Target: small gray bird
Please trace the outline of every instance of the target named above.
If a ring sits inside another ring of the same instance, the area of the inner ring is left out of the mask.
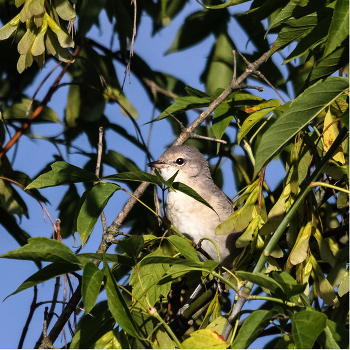
[[[216,213],[212,210],[203,204],[182,192],[169,190],[166,202],[166,215],[171,222],[179,231],[187,236],[196,243],[202,238],[208,238],[215,242],[220,252],[220,259],[224,266],[230,268],[237,253],[235,242],[239,235],[235,232],[225,235],[215,235],[215,229],[222,221],[226,220],[233,211],[233,207],[232,202],[228,196],[216,186],[212,179],[207,161],[201,153],[195,148],[190,146],[183,145],[179,146],[174,146],[165,151],[158,160],[150,163],[148,165],[157,169],[163,178],[167,180],[178,171],[175,181],[183,183],[195,190],[202,197],[215,209]],[[218,261],[218,257],[216,249],[210,241],[204,240],[202,243],[202,247],[214,260]]]

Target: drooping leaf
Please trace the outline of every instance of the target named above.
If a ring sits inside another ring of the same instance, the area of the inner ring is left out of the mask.
[[[77,218],[77,230],[83,246],[90,235],[100,215],[104,208],[107,204],[109,199],[116,191],[120,189],[120,186],[110,183],[99,183],[94,186],[86,191],[87,193],[81,206]]]
[[[0,40],[4,40],[10,37],[13,32],[15,32],[18,26],[20,21],[19,17],[20,15],[18,14],[0,29]]]
[[[94,174],[70,164],[63,161],[59,161],[50,165],[52,170],[48,172],[41,175],[26,187],[27,190],[34,188],[42,188],[74,183],[81,182],[88,182],[99,181],[98,177]]]
[[[191,14],[185,19],[184,23],[178,32],[170,48],[165,52],[168,54],[182,50],[187,48],[200,42],[206,38],[217,26],[222,25],[223,21],[228,20],[228,11],[219,11],[215,12],[204,10],[198,11]],[[188,35],[190,31],[191,35]]]
[[[58,263],[54,262],[54,263],[44,267],[24,281],[16,290],[16,291],[7,296],[6,299],[9,297],[34,286],[49,280],[56,277],[76,271],[81,270],[81,265],[69,263],[61,263],[63,262]]]
[[[135,264],[137,263],[137,259],[139,254],[144,247],[144,241],[143,236],[138,236],[134,235],[129,238],[122,239],[118,241],[118,246],[120,246],[128,256],[129,256],[134,260]]]
[[[334,123],[334,117],[331,113],[330,109],[328,109],[324,121],[324,129],[323,133],[324,145],[324,153],[326,153],[332,145],[339,133],[338,129],[337,124]],[[341,147],[339,147],[336,153],[333,155],[333,159],[338,162],[340,162],[343,166],[345,163],[345,159],[344,154],[342,151]]]
[[[95,304],[101,288],[101,283],[103,279],[104,275],[93,262],[88,262],[85,266],[83,272],[82,281],[82,285],[81,289],[84,306],[84,311],[85,315],[89,313]]]
[[[174,103],[164,111],[155,119],[152,122],[158,121],[165,118],[169,117],[171,114],[175,114],[179,113],[196,108],[205,107],[209,105],[212,101],[212,97],[202,97],[190,96],[187,96],[183,97],[177,97],[174,99]]]
[[[175,182],[174,181],[173,186],[174,189],[182,192],[198,201],[214,211],[215,213],[215,211],[211,205],[194,190],[185,184],[184,184],[180,182]]]
[[[252,282],[273,292],[278,292],[278,290],[283,290],[282,286],[280,284],[270,277],[262,273],[253,273],[241,271],[237,271],[236,274],[238,278],[242,279],[247,280]]]
[[[138,331],[128,308],[124,299],[119,290],[119,287],[110,271],[108,266],[106,262],[104,262],[104,273],[107,278],[105,288],[106,288],[108,305],[111,312],[115,320],[122,329],[129,334],[135,338],[139,338]]]
[[[331,24],[324,52],[324,56],[326,56],[336,49],[349,35],[349,2],[345,0],[336,0],[335,6]]]
[[[349,332],[343,325],[339,324],[327,319],[326,322],[326,326],[319,336],[317,341],[321,346],[322,348],[333,349],[344,349],[349,347]]]
[[[95,306],[91,311],[91,313],[83,316],[79,322],[77,329],[73,337],[70,345],[70,349],[77,349],[88,348],[107,332],[113,329],[115,321],[107,305],[107,301],[103,301]]]
[[[326,107],[334,101],[339,96],[348,89],[348,83],[347,79],[336,77],[330,77],[322,81],[318,82],[306,90],[294,100],[290,106],[274,124],[272,124],[262,137],[256,153],[256,163],[254,169],[255,174],[259,171],[268,160],[272,157],[298,132],[304,127]]]
[[[179,250],[184,257],[189,260],[196,261],[194,262],[199,262],[198,254],[196,250],[193,247],[188,239],[180,237],[176,235],[173,235],[168,237],[168,241]]]
[[[56,0],[54,1],[55,5],[55,10],[56,8],[57,13],[63,20],[70,21],[74,22],[76,17],[76,13],[73,7],[69,1],[67,0]]]
[[[234,340],[232,344],[231,348],[236,349],[243,349],[248,348],[250,344],[254,341],[261,331],[263,331],[280,311],[279,307],[275,307],[269,311],[267,310],[259,310],[255,311],[250,315],[245,320],[242,326]]]
[[[61,263],[80,264],[79,260],[74,254],[71,249],[62,243],[61,242],[43,237],[37,237],[35,238],[29,238],[27,244],[20,248],[16,250],[12,250],[0,256],[2,258],[25,260],[38,261],[45,261]]]
[[[135,171],[131,172],[124,172],[107,176],[102,177],[102,179],[112,180],[117,181],[128,181],[147,182],[152,183],[152,184],[160,186],[162,185],[162,182],[154,175],[141,171]]]
[[[5,110],[2,117],[6,120],[10,120],[14,121],[17,120],[24,121],[28,118],[30,118],[33,112],[39,107],[40,103],[39,101],[34,100],[32,105],[28,112],[28,116],[26,115],[28,108],[30,104],[30,100],[23,98],[20,103],[15,103]],[[51,122],[60,123],[60,120],[58,116],[55,111],[50,108],[45,106],[37,117],[33,119],[33,123],[40,122]]]
[[[243,123],[241,127],[237,136],[237,141],[239,145],[241,141],[248,133],[265,115],[274,110],[274,108],[269,108],[261,110],[260,110],[249,115]]]

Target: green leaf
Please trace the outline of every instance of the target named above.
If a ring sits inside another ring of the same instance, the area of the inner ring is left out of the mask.
[[[88,262],[85,266],[83,271],[82,282],[81,293],[82,291],[82,298],[84,306],[84,314],[89,314],[95,304],[101,288],[101,284],[104,276],[103,274],[94,263]]]
[[[243,280],[246,280],[265,288],[275,293],[283,290],[282,286],[280,284],[270,277],[264,274],[259,272],[253,273],[241,271],[237,271],[236,273],[237,277]]]
[[[339,324],[327,319],[326,322],[326,326],[316,341],[321,345],[322,348],[329,349],[344,349],[349,348],[349,332],[343,325]]]
[[[141,171],[135,171],[133,172],[124,172],[107,176],[102,177],[102,179],[112,180],[117,181],[129,181],[146,182],[151,183],[155,185],[161,186],[162,182],[154,175]]]
[[[140,171],[139,167],[137,166],[135,162],[130,159],[126,157],[122,154],[114,151],[113,150],[109,150],[107,155],[103,155],[103,161],[106,162],[113,167],[119,172],[131,172]]]
[[[207,66],[204,72],[201,77],[201,81],[205,82],[206,90],[207,94],[213,95],[218,88],[222,88],[225,89],[230,83],[232,79],[233,73],[233,59],[232,52],[235,48],[234,44],[229,36],[224,32],[217,35],[215,44],[214,44],[207,62]]]
[[[168,240],[186,259],[198,262],[200,261],[198,255],[197,251],[193,247],[188,239],[180,237],[176,235],[168,236]]]
[[[116,191],[120,189],[120,186],[110,183],[99,183],[94,186],[86,191],[86,195],[80,209],[79,213],[77,217],[77,230],[83,246],[90,235],[101,213],[108,202],[110,198]]]
[[[215,234],[220,235],[228,234],[233,230],[240,231],[244,230],[249,224],[252,219],[253,213],[254,207],[255,209],[255,204],[258,198],[259,191],[259,187],[257,186],[257,182],[250,185],[252,189],[248,188],[247,189],[245,194],[248,196],[246,203],[240,208],[232,213],[227,219],[217,226],[215,230]],[[245,195],[240,196],[245,197]],[[251,193],[248,192],[251,191]]]
[[[113,329],[115,321],[111,313],[108,309],[107,305],[107,301],[103,301],[95,306],[91,311],[91,315],[84,315],[79,322],[75,333],[70,345],[70,349],[87,349],[99,339],[107,332]]]
[[[202,3],[198,1],[202,6],[208,9],[222,9],[227,7],[232,6],[249,1],[250,0],[230,0],[222,4],[218,5],[210,5]]]
[[[119,340],[120,336],[119,333],[118,328],[116,328],[106,333],[94,343],[92,348],[95,349],[123,349],[121,342]]]
[[[231,348],[236,349],[244,349],[248,348],[251,343],[257,338],[261,331],[262,331],[269,325],[271,320],[275,318],[280,311],[280,307],[275,307],[269,311],[267,310],[259,310],[255,311],[250,315],[246,318],[242,326],[234,340],[232,344]]]
[[[349,44],[346,40],[343,45],[339,47],[334,51],[327,56],[320,59],[312,66],[312,70],[308,78],[310,82],[309,85],[314,84],[318,80],[326,77],[330,75],[346,65],[349,61]]]
[[[271,158],[291,139],[325,108],[329,105],[341,94],[348,89],[348,83],[347,79],[336,77],[328,77],[327,79],[318,82],[306,90],[294,100],[290,106],[263,135],[258,147],[256,154],[256,162],[253,173],[257,174],[267,161]]]
[[[339,305],[339,301],[337,296],[332,286],[324,274],[321,268],[312,254],[310,257],[310,261],[312,265],[312,268],[311,275],[314,280],[316,291],[318,295],[326,304],[331,305],[335,305],[336,307]]]
[[[4,40],[10,37],[13,32],[15,32],[18,26],[20,21],[19,17],[20,15],[18,14],[5,25],[0,29],[0,40]]]
[[[105,286],[107,294],[107,299],[109,308],[115,320],[122,329],[127,333],[135,338],[139,338],[139,334],[126,303],[119,290],[119,288],[112,274],[111,274],[107,263],[104,260],[104,273],[107,278],[106,284]]]
[[[173,186],[174,189],[182,192],[198,201],[214,211],[216,213],[212,206],[204,199],[194,190],[188,186],[180,182],[175,182],[174,181]]]
[[[274,107],[270,108],[269,108],[258,111],[251,114],[246,118],[241,127],[237,136],[237,140],[238,144],[239,145],[242,140],[248,133],[265,115],[274,110]]]
[[[44,20],[46,20],[50,28],[56,35],[59,43],[62,48],[74,47],[74,42],[71,36],[62,29],[45,11]]]
[[[69,248],[61,242],[43,237],[38,237],[34,238],[28,238],[28,244],[16,250],[12,250],[0,256],[2,258],[25,260],[38,261],[45,261],[61,263],[67,263],[80,265],[79,261],[70,248]]]
[[[209,11],[205,10],[201,10],[203,11],[198,11],[191,14],[185,19],[184,23],[181,27],[177,33],[175,38],[170,48],[166,52],[165,54],[168,54],[182,50],[183,50],[200,42],[206,38],[217,26],[222,25],[222,22],[227,21],[228,17],[227,11],[223,12],[224,11],[214,12]]]
[[[300,41],[295,48],[284,61],[283,64],[285,64],[301,56],[311,50],[325,41],[327,37],[330,24],[331,17],[327,17],[317,25],[304,37]]]
[[[57,37],[50,28],[48,28],[45,37],[45,45],[49,52],[50,53],[59,60],[63,62],[69,62],[73,61],[73,57],[69,50],[65,48],[62,48],[59,43]]]
[[[55,5],[55,10],[56,8],[57,13],[63,20],[70,21],[74,22],[76,18],[76,13],[73,7],[68,0],[56,0],[54,1]]]
[[[349,35],[349,2],[346,0],[337,0],[334,9],[332,21],[329,29],[328,40],[327,40],[324,52],[324,56],[326,56],[335,50]]]
[[[140,267],[136,266],[133,270],[130,276],[129,284],[133,286],[132,294],[133,294],[134,305],[137,307],[142,307],[142,305],[148,306],[148,302],[152,307],[158,301],[160,295],[167,296],[170,290],[171,282],[159,284],[158,283],[163,277],[166,273],[169,268],[169,264],[148,264]],[[155,257],[160,255],[159,251],[151,253],[147,256]],[[136,302],[140,300],[140,303]]]
[[[27,190],[34,188],[42,188],[74,183],[81,182],[88,182],[99,181],[98,177],[94,174],[88,171],[82,169],[70,164],[63,161],[58,161],[50,165],[52,170],[48,172],[41,175],[27,186],[26,189]]]
[[[16,294],[22,291],[49,280],[56,277],[76,271],[81,270],[81,266],[77,264],[68,263],[64,263],[60,262],[61,263],[53,263],[43,268],[31,276],[22,283],[16,290],[16,291],[7,296],[4,300],[11,296]]]
[[[32,24],[27,27],[27,31],[26,32],[23,36],[19,42],[17,46],[18,51],[21,55],[25,55],[30,52],[30,50],[34,41],[36,37],[37,32],[37,28]]]
[[[137,259],[139,255],[139,254],[144,247],[144,241],[143,236],[134,235],[129,238],[121,239],[118,242],[118,246],[120,246],[128,256],[129,256],[134,260],[135,264],[137,263]]]
[[[181,348],[192,349],[226,349],[228,345],[223,337],[215,331],[208,329],[200,329],[190,334],[190,337],[181,343]]]
[[[349,292],[349,271],[348,269],[342,279],[338,289],[338,293],[340,297],[341,297],[347,293]]]
[[[175,349],[175,345],[173,341],[168,334],[168,333],[161,328],[157,330],[156,337],[156,338],[158,342],[160,350],[161,349]]]
[[[14,215],[14,214],[21,218],[23,214],[29,219],[28,213],[28,209],[25,203],[22,198],[11,183],[11,182],[0,179],[0,203],[3,208],[10,214]]]
[[[47,22],[45,19],[42,24],[38,33],[35,38],[31,48],[31,52],[33,56],[38,56],[44,54],[45,50],[45,46],[44,41],[45,36],[48,26]]]
[[[7,212],[4,208],[0,207],[0,223],[17,242],[20,246],[24,246],[28,243],[28,239],[32,237],[25,231],[23,231],[17,223],[15,217]],[[36,261],[36,265],[40,268],[41,268],[41,263]]]
[[[226,129],[227,128],[234,117],[233,110],[229,104],[224,102],[223,102],[215,109],[212,121],[212,127],[214,134],[215,138],[220,139],[223,135]]]
[[[275,280],[282,287],[283,291],[286,295],[287,299],[289,299],[296,304],[298,304],[298,297],[294,298],[293,297],[301,294],[305,292],[306,284],[297,284],[297,283],[292,276],[285,272],[278,273],[274,271],[273,270],[272,275],[272,276]]]
[[[292,323],[292,332],[293,340],[295,344],[297,349],[311,349],[321,332],[325,329],[326,325],[327,316],[323,313],[315,311],[306,310],[304,311],[300,311],[292,315],[291,319]]]
[[[30,118],[33,112],[42,104],[38,101],[34,100],[29,110],[28,116],[26,116],[27,110],[31,102],[31,100],[23,98],[20,103],[15,103],[5,110],[2,117],[6,120],[20,120],[24,121],[28,118]],[[60,120],[58,116],[55,111],[45,105],[42,110],[38,116],[34,120],[33,118],[33,123],[40,122],[51,122],[60,123]]]
[[[206,107],[212,102],[212,98],[210,97],[184,96],[186,97],[177,97],[174,99],[174,103],[164,111],[155,119],[152,122],[158,121],[165,118],[169,117],[172,114],[182,113],[182,112],[196,108],[205,107]]]
[[[88,259],[93,260],[97,260],[101,261],[104,259],[108,262],[112,262],[112,263],[124,265],[129,267],[133,267],[134,265],[133,260],[128,257],[123,255],[113,254],[92,253],[80,253],[82,254],[77,254],[76,256],[82,264],[85,264]]]
[[[91,122],[95,122],[101,119],[104,111],[106,102],[104,97],[102,93],[88,86],[71,85],[69,88],[67,105],[66,116],[66,121],[71,128],[77,126],[79,121]]]

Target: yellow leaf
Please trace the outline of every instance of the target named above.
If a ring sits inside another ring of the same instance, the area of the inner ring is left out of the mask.
[[[290,262],[294,265],[296,265],[302,262],[306,259],[309,245],[309,241],[311,234],[314,229],[311,222],[308,222],[306,226],[301,228],[300,232],[299,233],[295,244],[290,254],[289,258]]]
[[[226,349],[228,345],[227,344],[222,336],[217,333],[216,331],[208,329],[204,329],[193,332],[188,339],[187,339],[181,344],[181,348],[194,349]]]
[[[338,135],[339,133],[337,125],[338,124],[333,122],[334,118],[330,111],[330,109],[328,109],[328,110],[325,117],[324,124],[324,132],[323,136],[324,140],[324,153],[326,153],[329,149]],[[337,151],[333,157],[334,160],[340,162],[341,164],[345,164],[345,160],[344,155],[340,146],[339,147]],[[331,123],[334,124],[330,125]]]

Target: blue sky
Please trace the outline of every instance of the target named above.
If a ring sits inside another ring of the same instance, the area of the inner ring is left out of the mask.
[[[189,50],[164,56],[164,52],[169,48],[185,16],[201,9],[200,5],[192,0],[170,26],[151,37],[151,19],[144,15],[137,31],[135,50],[153,69],[171,74],[181,79],[187,84],[203,91],[205,86],[198,80],[215,39],[211,36]],[[33,295],[33,288],[10,297],[0,304],[0,327],[1,331],[0,348],[16,348],[28,314]],[[23,171],[33,178],[44,166],[53,161],[52,155],[57,154],[56,148],[44,140],[32,140],[23,135],[19,143],[13,169]],[[0,301],[13,292],[24,280],[37,271],[35,263],[0,259],[0,269],[3,283],[0,292]],[[32,236],[50,237],[53,230],[48,219],[44,220],[42,211],[37,202],[27,195],[23,195],[29,209],[30,219],[22,218],[21,226]],[[124,90],[126,95],[139,112],[138,124],[143,125],[151,119],[153,107],[143,89],[135,77],[131,74],[131,84],[128,78]],[[153,124],[150,152],[156,160],[175,139],[168,122],[163,120]],[[108,131],[106,135],[108,149],[119,151],[134,160],[143,169],[146,161],[141,151],[114,133]],[[34,315],[24,344],[25,348],[32,348],[39,336],[42,329],[44,306],[38,308]],[[56,187],[42,190],[42,194],[51,201],[47,208],[54,221],[58,217],[57,206],[67,188]],[[94,38],[109,47],[111,26],[103,12],[101,16],[101,30],[93,26],[87,37]],[[109,202],[105,211],[108,225],[112,222],[128,198],[127,194],[120,191]],[[238,46],[238,50],[252,52],[254,48],[250,42],[246,48],[247,36],[232,20],[229,26],[229,31]],[[69,88],[65,87],[58,90],[48,105],[56,111],[62,121]],[[105,112],[108,117],[116,120],[132,134],[135,135],[135,131],[128,118],[122,115],[117,105],[109,103]],[[272,189],[284,175],[282,165],[278,160],[269,165],[266,172],[267,183]],[[34,126],[32,130],[35,135],[54,136],[63,130],[61,125],[42,124]],[[100,222],[98,222],[83,252],[95,252],[99,244],[102,231]],[[0,226],[2,241],[0,248],[0,254],[19,247],[16,241]],[[48,301],[52,299],[54,281],[50,281],[38,286],[38,301]],[[223,164],[225,177],[224,190],[230,197],[236,193],[229,164]],[[45,75],[51,70],[55,63],[51,61],[42,71],[38,78],[26,92],[31,97]],[[67,160],[77,166],[83,166],[86,162],[86,157],[74,154],[70,154]],[[85,136],[81,136],[75,143],[88,152],[94,151],[89,145]],[[42,100],[55,77],[51,77],[38,94],[37,100]],[[266,99],[279,98],[268,88],[260,96]],[[231,14],[244,11],[248,5],[242,4],[230,9]],[[119,79],[122,80],[125,67],[116,63]],[[144,137],[147,138],[150,125],[140,127]],[[74,244],[73,239],[69,238],[63,242],[73,249]],[[253,347],[260,347],[266,342],[267,338],[253,344]],[[105,175],[113,173],[113,169],[105,166]],[[61,335],[54,346],[64,345]],[[15,147],[8,154],[9,160],[14,156]],[[189,114],[191,121],[197,116],[194,112]],[[83,193],[83,187],[79,186],[79,194]],[[274,60],[282,62],[276,54]],[[62,287],[58,300],[62,300]],[[72,281],[76,288],[77,283],[73,277]],[[118,48],[116,39],[114,49]],[[284,99],[289,100],[288,96],[283,95]],[[65,154],[65,148],[60,149]],[[104,298],[103,293],[99,298]],[[70,81],[66,77],[64,81]]]

